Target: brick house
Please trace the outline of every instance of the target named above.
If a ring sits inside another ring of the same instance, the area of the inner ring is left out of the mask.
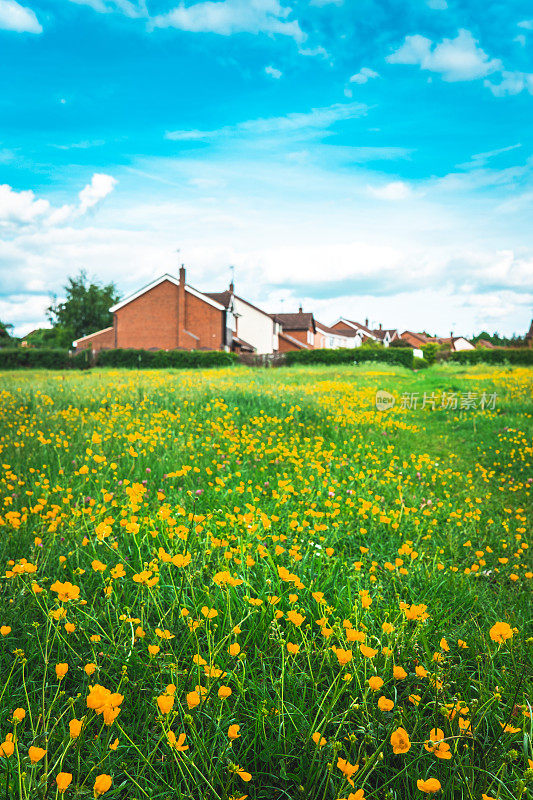
[[[347,336],[341,331],[325,325],[316,320],[315,321],[316,331],[315,344],[315,348],[321,348],[334,349],[352,347],[353,345],[353,337]]]
[[[233,325],[232,332],[232,350],[239,352],[254,352],[260,354],[271,354],[278,351],[279,345],[278,337],[281,329],[280,323],[275,321],[270,314],[266,313],[243,298],[235,294],[233,281],[229,286],[229,290],[219,293],[206,293],[208,297],[224,306]]]
[[[404,331],[400,338],[414,348],[420,349],[423,345],[431,343],[439,343],[439,340],[435,337],[431,337],[427,335],[422,333],[418,333],[411,331]]]
[[[332,326],[333,330],[345,337],[349,342],[348,346],[354,347],[358,347],[364,342],[369,340],[378,342],[382,340],[368,327],[368,319],[365,320],[365,325],[342,317]]]
[[[315,339],[317,331],[313,313],[304,312],[300,306],[298,313],[278,313],[270,315],[274,322],[278,323],[279,328],[278,339],[278,352],[285,352],[303,349],[312,349],[316,348]]]
[[[384,329],[380,323],[378,329],[372,329],[372,333],[382,342],[385,347],[389,347],[390,343],[399,338],[398,329]]]
[[[179,280],[167,273],[112,307],[113,325],[107,328],[76,340],[73,344],[77,350],[92,349],[94,353],[104,349],[129,348],[152,350],[171,350],[175,349],[194,350],[230,350],[235,326],[232,311],[207,295],[200,292],[187,284],[184,266],[179,269]]]
[[[464,350],[472,350],[476,348],[464,337],[454,337],[452,333],[448,338],[438,337],[431,337],[424,333],[417,333],[410,331],[404,331],[401,335],[401,339],[406,342],[412,347],[420,350],[424,345],[432,343],[442,345],[447,345],[452,352],[458,352]]]

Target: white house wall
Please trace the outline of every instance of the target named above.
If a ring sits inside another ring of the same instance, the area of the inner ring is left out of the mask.
[[[274,337],[274,322],[268,315],[253,308],[236,297],[234,299],[234,307],[235,313],[239,315],[237,325],[237,334],[239,338],[247,342],[255,347],[258,354],[265,354],[273,352]]]

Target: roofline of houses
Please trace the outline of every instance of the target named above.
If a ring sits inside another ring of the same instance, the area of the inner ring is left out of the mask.
[[[216,292],[206,293],[207,296],[210,297],[214,294],[224,294],[227,290],[228,294],[230,294],[236,299],[258,312],[271,319],[273,316],[238,295],[233,291],[228,289],[223,292]]]
[[[113,326],[109,326],[109,327],[96,331],[92,333],[79,338],[73,341],[73,346],[76,347],[79,342],[83,342],[103,333],[113,330]]]
[[[114,313],[165,281],[169,281],[176,286],[181,286],[180,281],[173,276],[167,273],[151,282],[136,292],[130,295],[123,300],[111,307],[109,311]],[[185,290],[194,296],[209,304],[219,310],[227,310],[224,306],[213,300],[207,295],[198,291],[185,283]]]
[[[351,328],[357,333],[358,331],[362,331],[363,333],[376,341],[380,340],[369,328],[361,324],[354,321],[349,320],[341,316],[334,324],[338,324],[340,322],[347,324]]]

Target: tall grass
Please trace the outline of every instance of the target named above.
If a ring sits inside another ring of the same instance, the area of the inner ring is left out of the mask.
[[[0,551],[6,573],[0,584],[0,798],[156,798],[369,800],[436,797],[470,800],[532,796],[531,633],[530,495],[531,491],[531,372],[523,368],[441,366],[417,374],[391,365],[179,372],[4,373],[0,378]],[[378,413],[374,402],[377,389],[390,390],[397,398],[393,410]],[[440,409],[442,393],[457,393],[458,408]],[[493,409],[479,407],[482,393],[498,395]],[[402,408],[402,396],[418,393],[417,409]],[[421,407],[424,393],[435,396],[435,409]],[[478,408],[459,408],[470,391]]]

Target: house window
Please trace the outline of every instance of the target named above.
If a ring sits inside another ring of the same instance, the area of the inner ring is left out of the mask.
[[[308,330],[307,335],[307,343],[311,345],[314,345],[314,334],[312,331]]]

